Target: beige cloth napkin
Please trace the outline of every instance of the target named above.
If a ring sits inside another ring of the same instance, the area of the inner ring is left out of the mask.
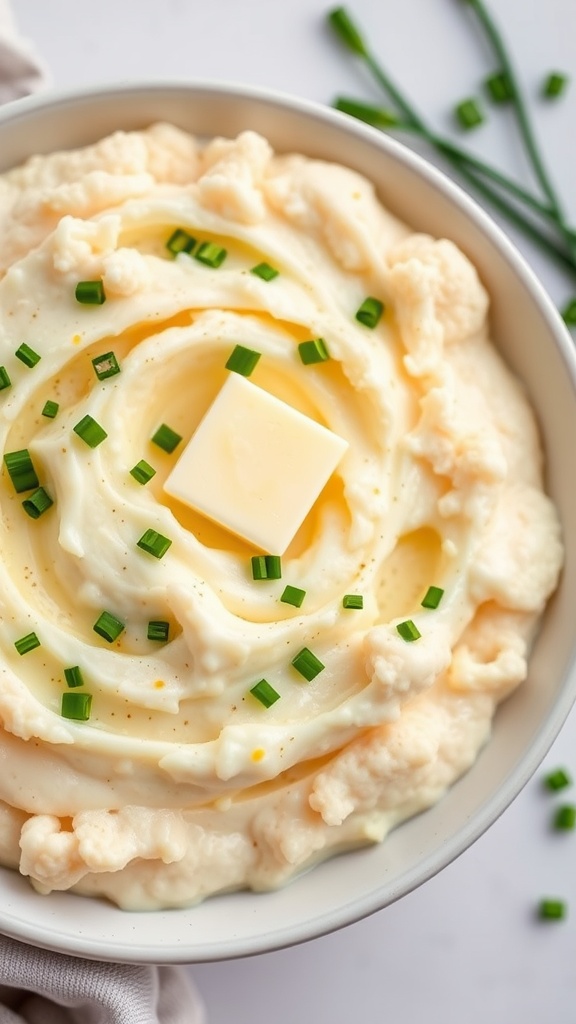
[[[202,1002],[185,968],[166,966],[136,966],[102,963],[49,952],[0,936],[0,1024],[207,1024]],[[19,36],[6,0],[0,0],[0,104],[21,97],[49,83],[47,72],[29,44]],[[2,928],[2,913],[0,907],[0,933]]]

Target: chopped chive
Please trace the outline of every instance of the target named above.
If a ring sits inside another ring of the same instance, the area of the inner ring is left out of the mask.
[[[78,302],[82,304],[99,305],[103,304],[106,299],[102,279],[98,280],[82,281],[77,283],[75,290],[75,296]]]
[[[484,83],[487,91],[492,101],[496,103],[501,104],[511,101],[514,97],[513,86],[508,76],[503,72],[496,72],[488,77]]]
[[[225,365],[225,368],[246,377],[250,376],[255,368],[261,356],[261,353],[238,344],[234,348]]]
[[[40,646],[40,641],[35,631],[28,634],[15,641],[14,645],[18,653],[22,656],[30,652]]]
[[[110,351],[92,359],[92,364],[98,380],[104,380],[120,373],[120,367],[115,356],[114,352]]]
[[[24,511],[33,519],[37,519],[42,515],[54,504],[53,500],[43,487],[39,487],[22,502]]]
[[[303,648],[292,660],[291,665],[308,681],[313,680],[326,666],[307,648]]]
[[[279,271],[266,262],[262,262],[251,268],[249,272],[267,282],[272,280],[279,275]]]
[[[559,97],[565,90],[569,82],[569,78],[566,74],[558,72],[552,72],[545,79],[542,86],[542,96],[549,99]]]
[[[152,443],[153,443],[169,454],[173,452],[183,437],[170,428],[167,424],[163,423],[156,431],[151,438]]]
[[[72,429],[89,447],[93,449],[100,445],[107,437],[107,433],[103,428],[91,415],[87,414]]]
[[[399,117],[393,112],[385,108],[377,107],[363,103],[344,97],[338,97],[335,101],[333,105],[336,109],[358,119],[375,127],[382,128],[389,128],[399,125]]]
[[[569,326],[576,326],[576,298],[573,298],[565,307],[562,312],[562,316],[565,322]]]
[[[342,600],[342,608],[359,610],[363,609],[363,595],[357,594],[345,594]]]
[[[574,830],[576,826],[576,807],[572,805],[564,805],[556,809],[553,822],[554,828],[558,830]]]
[[[103,611],[93,626],[94,631],[108,642],[111,643],[115,641],[125,629],[125,624],[109,612]]]
[[[552,898],[543,898],[538,905],[538,917],[543,920],[563,920],[567,915],[567,907],[564,901]]]
[[[227,256],[227,250],[212,242],[204,242],[199,247],[197,251],[194,255],[196,259],[204,264],[213,268],[219,268]]]
[[[324,362],[331,359],[325,342],[321,337],[303,342],[298,345],[298,349],[301,360],[304,365],[314,364]]]
[[[165,537],[153,529],[148,529],[137,542],[137,546],[144,551],[158,559],[162,559],[172,544],[171,540]]]
[[[376,298],[372,297],[368,297],[363,302],[357,311],[355,315],[356,320],[372,330],[376,327],[381,317],[384,310],[384,304]]]
[[[88,693],[65,692],[62,694],[61,709],[61,713],[62,717],[72,720],[81,721],[87,721],[90,716],[92,699],[92,695]]]
[[[262,555],[251,557],[252,576],[254,580],[273,580],[280,579],[282,575],[281,562],[281,557],[273,555]]]
[[[558,768],[546,775],[544,779],[544,784],[546,788],[552,791],[558,791],[564,788],[569,787],[572,783],[572,779],[566,770],[562,768]]]
[[[135,480],[142,485],[146,484],[153,478],[156,473],[156,471],[146,460],[142,459],[130,470],[130,473]]]
[[[79,666],[73,666],[75,667],[64,668],[64,675],[68,688],[74,688],[83,686],[84,682],[81,670]]]
[[[411,642],[416,640],[422,636],[412,620],[406,620],[397,624],[396,629],[400,636],[407,642]]]
[[[466,130],[472,129],[484,122],[484,116],[477,101],[473,97],[463,101],[456,106],[454,112],[455,117],[460,127]]]
[[[166,243],[166,247],[175,257],[179,252],[184,252],[188,254],[192,253],[198,241],[186,231],[182,229],[176,229],[171,235]]]
[[[165,642],[169,640],[170,626],[170,622],[163,620],[152,620],[148,622],[147,633],[147,639],[152,641]]]
[[[249,691],[264,707],[268,708],[274,704],[280,698],[280,694],[268,683],[266,679],[261,679]]]
[[[30,456],[28,449],[23,449],[17,451],[6,453],[4,457],[6,468],[17,494],[28,490],[32,490],[40,484]]]
[[[7,370],[5,366],[0,366],[0,390],[5,390],[11,386],[11,380]]]
[[[47,400],[42,410],[42,415],[48,418],[53,419],[55,418],[59,410],[59,403],[52,400]]]
[[[439,605],[444,594],[444,590],[436,586],[430,586],[427,591],[421,603],[422,607],[430,609],[436,609]]]
[[[33,368],[41,360],[41,356],[25,343],[24,343],[19,346],[14,355],[29,368]]]
[[[280,601],[293,606],[299,608],[302,604],[306,595],[306,590],[289,585],[287,585],[284,590],[280,598]]]

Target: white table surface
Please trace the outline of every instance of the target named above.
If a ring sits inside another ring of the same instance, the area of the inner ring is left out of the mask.
[[[576,776],[576,715],[573,711],[539,772],[497,823],[467,853],[420,889],[373,917],[303,946],[245,960],[190,968],[208,1005],[210,1024],[269,1024],[371,1022],[446,1024],[548,1024],[572,1024],[576,1019],[576,834],[552,832],[549,817],[557,800],[544,793],[541,778],[547,769],[566,764]],[[334,42],[323,21],[330,4],[319,0],[99,0],[95,5],[68,0],[12,0],[18,26],[44,60],[56,88],[140,79],[199,78],[253,83],[328,103],[339,92],[377,102],[378,95],[360,68]],[[391,72],[442,133],[452,132],[449,110],[454,102],[475,92],[491,65],[463,0],[399,0],[395,3],[354,0],[353,11]],[[535,122],[572,221],[576,223],[576,141],[576,0],[488,0],[515,54],[516,65],[531,97]],[[465,142],[487,158],[530,184],[530,177],[508,113],[500,113]],[[576,286],[517,233],[509,231],[557,303],[564,304]],[[567,97],[548,105],[537,97],[543,73],[556,68],[575,74]],[[571,912],[566,922],[545,924],[535,920],[534,905],[546,893],[566,899]],[[566,794],[576,801],[576,788]]]

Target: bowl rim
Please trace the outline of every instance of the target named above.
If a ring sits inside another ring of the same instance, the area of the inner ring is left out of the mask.
[[[354,899],[314,918],[253,938],[206,944],[191,957],[189,947],[178,944],[156,947],[137,941],[128,945],[103,935],[99,940],[44,926],[37,926],[3,910],[0,919],[0,932],[13,938],[51,950],[104,961],[139,964],[212,962],[270,952],[311,940],[350,925],[390,905],[438,873],[473,844],[509,806],[535,772],[557,736],[576,699],[576,645],[573,645],[570,663],[565,670],[555,699],[531,742],[502,787],[443,845],[442,850],[426,857],[391,892],[389,883],[362,899]],[[225,80],[172,79],[111,82],[79,88],[52,89],[14,101],[0,108],[0,134],[12,123],[49,111],[108,101],[117,96],[132,98],[152,93],[169,98],[171,94],[233,96],[235,101],[247,100],[293,113],[314,121],[327,123],[347,135],[366,140],[423,178],[464,214],[495,249],[499,250],[537,305],[557,349],[576,397],[576,358],[572,339],[549,295],[526,260],[504,231],[463,188],[430,162],[400,142],[328,106],[286,92]],[[194,906],[183,911],[138,911],[138,916],[195,912]],[[250,894],[265,899],[267,894]]]

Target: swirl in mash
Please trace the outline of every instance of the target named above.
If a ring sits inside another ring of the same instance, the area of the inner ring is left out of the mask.
[[[250,132],[200,148],[192,138],[165,124],[141,133],[118,133],[85,150],[36,158],[1,178],[0,359],[12,383],[0,393],[0,426],[3,453],[27,448],[54,505],[36,521],[26,515],[4,466],[1,479],[0,652],[1,859],[19,869],[41,893],[60,888],[105,895],[127,909],[185,905],[224,888],[274,888],[311,863],[347,846],[381,840],[393,825],[434,802],[471,763],[488,737],[494,708],[525,677],[527,652],[538,616],[556,583],[562,556],[556,512],[542,490],[539,443],[527,400],[487,338],[487,297],[473,267],[451,242],[413,234],[381,207],[370,184],[350,170],[297,156],[276,157],[265,140]],[[224,363],[237,343],[262,353],[251,382],[345,438],[350,447],[284,555],[282,581],[254,581],[249,568],[254,548],[165,494],[162,485],[177,459],[149,441],[162,421],[188,441],[228,376]],[[211,269],[185,253],[172,259],[165,242],[176,227],[227,249],[223,266]],[[65,667],[79,666],[93,705],[88,722],[72,722],[61,715]],[[104,306],[81,306],[74,298],[76,282],[102,278],[107,298]],[[302,365],[297,343],[323,337],[332,358],[318,367]],[[291,658],[306,645],[326,667],[309,683],[291,667]],[[135,542],[150,527],[173,541],[162,560],[144,555]],[[387,311],[373,331],[356,320],[355,313],[366,296],[379,297]],[[88,414],[104,427],[108,438],[92,450],[72,430]],[[104,609],[126,626],[117,640],[108,644],[92,627]],[[91,359],[113,350],[122,372],[98,381]],[[264,676],[281,697],[267,709],[248,692]],[[307,591],[300,609],[279,601],[286,582]],[[146,639],[150,619],[170,622],[166,644]],[[128,472],[142,458],[157,474],[143,487]],[[429,585],[445,590],[438,609],[420,607]],[[13,354],[23,342],[42,358],[29,368]],[[14,642],[33,631],[41,646],[20,656]],[[409,617],[422,635],[406,643],[395,627]],[[249,270],[263,260],[280,272],[266,282]],[[342,608],[346,593],[363,594],[363,609]],[[60,403],[54,420],[41,415],[47,399]]]

